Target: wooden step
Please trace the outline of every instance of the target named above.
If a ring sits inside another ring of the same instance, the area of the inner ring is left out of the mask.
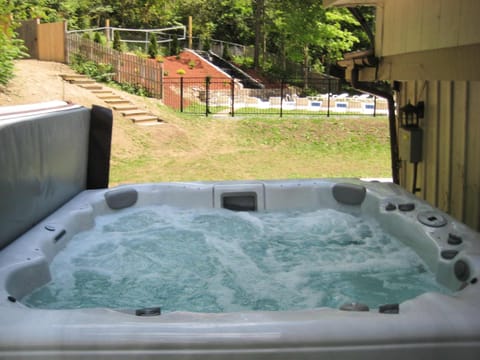
[[[76,79],[87,78],[87,76],[82,74],[60,74],[61,77],[65,79],[66,78]]]
[[[74,82],[78,81],[91,80],[84,76],[80,77],[76,77],[66,76],[67,77],[62,77],[63,80],[69,82],[73,83]]]
[[[95,84],[95,81],[87,78],[83,79],[78,79],[70,80],[71,83],[75,85],[93,84]]]
[[[79,86],[85,89],[90,90],[95,90],[102,89],[102,86],[100,84],[94,83],[90,83],[92,84],[80,84]]]
[[[116,99],[105,99],[104,101],[108,104],[113,104],[111,105],[118,104],[128,104],[129,102],[129,101],[125,99],[121,99],[120,98]]]
[[[138,126],[155,126],[163,124],[164,123],[160,121],[162,120],[159,120],[155,121],[147,121],[134,123]]]
[[[140,115],[138,116],[130,117],[129,119],[135,123],[145,122],[150,121],[158,121],[158,117],[153,115]]]
[[[121,111],[121,114],[124,116],[128,117],[132,116],[143,115],[147,114],[147,111],[139,109],[131,109],[127,110]]]
[[[115,99],[122,100],[122,99],[119,95],[112,93],[108,94],[104,93],[106,94],[100,94],[96,96],[100,99],[109,99],[113,100]]]
[[[114,105],[112,106],[114,110],[120,111],[133,110],[137,109],[137,106],[133,104],[117,104],[119,105]]]
[[[99,90],[93,90],[92,93],[97,94],[113,94],[111,90],[103,89]]]

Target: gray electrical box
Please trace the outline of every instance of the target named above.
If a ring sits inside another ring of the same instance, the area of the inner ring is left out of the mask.
[[[399,137],[398,141],[399,145],[399,151],[400,159],[413,163],[422,161],[422,144],[423,132],[421,128],[417,127],[401,127],[399,130]]]

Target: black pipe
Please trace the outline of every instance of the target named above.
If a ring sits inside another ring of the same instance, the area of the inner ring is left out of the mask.
[[[391,87],[384,89],[381,87],[370,82],[361,82],[358,80],[359,76],[359,68],[353,67],[351,74],[351,83],[354,88],[362,92],[381,97],[386,99],[388,103],[389,119],[390,144],[391,156],[392,179],[395,184],[399,184],[399,157],[398,142],[396,126],[395,103]]]
[[[413,179],[412,189],[412,193],[415,194],[420,191],[422,189],[417,187],[417,182],[418,166],[418,162],[414,162]]]

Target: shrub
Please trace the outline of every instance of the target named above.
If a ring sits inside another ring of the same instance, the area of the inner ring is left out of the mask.
[[[154,33],[151,33],[150,36],[149,44],[148,49],[148,54],[149,58],[154,59],[155,59],[158,53],[158,45],[156,37]]]
[[[100,33],[96,32],[95,34],[94,32],[94,37],[93,41],[96,43],[101,43],[101,37]]]
[[[1,28],[0,31],[0,85],[6,85],[9,81],[14,75],[13,71],[14,69],[14,60],[19,58],[29,56],[25,52],[26,49],[23,44],[23,40],[16,39],[16,35],[10,26],[5,33]]]
[[[186,71],[183,69],[179,69],[175,72],[179,75],[182,76],[186,74]]]
[[[245,70],[245,69],[249,69],[253,68],[253,58],[251,57],[237,56],[233,56],[233,63]]]
[[[122,47],[120,35],[119,31],[114,31],[113,44],[113,49],[114,49],[118,51],[122,52]]]
[[[206,51],[210,51],[211,47],[211,43],[209,38],[204,38],[202,41],[203,50]]]
[[[92,37],[90,32],[85,32],[82,34],[82,38],[85,39],[92,40]]]
[[[170,54],[171,56],[175,56],[179,54],[180,52],[179,44],[178,42],[178,38],[176,34],[174,34],[172,40],[170,48]]]
[[[223,49],[222,58],[228,61],[230,61],[232,60],[232,56],[230,52],[230,49],[228,45],[224,43],[223,45]]]
[[[84,74],[98,81],[103,82],[110,82],[113,72],[113,66],[110,64],[106,64],[102,63],[98,64],[92,61],[88,61],[82,56],[78,54],[73,54],[72,60],[71,67],[79,73]]]
[[[194,60],[190,60],[188,63],[189,68],[192,69],[196,66],[196,64]]]

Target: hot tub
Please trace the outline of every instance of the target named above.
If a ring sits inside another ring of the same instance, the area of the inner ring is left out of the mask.
[[[375,358],[408,359],[478,359],[480,352],[480,288],[477,282],[480,271],[480,235],[393,184],[346,179],[307,180],[173,183],[129,185],[115,188],[83,191],[8,245],[0,253],[0,358],[71,359],[89,358],[116,359],[184,358],[305,359],[370,359]],[[276,311],[231,311],[227,312],[163,311],[158,307],[55,309],[33,308],[24,304],[22,299],[51,280],[50,265],[60,251],[67,248],[75,235],[92,228],[98,217],[152,206],[170,206],[175,208],[222,209],[247,212],[312,211],[319,209],[331,209],[343,213],[375,219],[385,233],[393,235],[417,253],[441,285],[449,289],[450,293],[427,292],[399,303],[387,303],[376,306],[365,306],[361,297],[337,307],[321,307]]]

